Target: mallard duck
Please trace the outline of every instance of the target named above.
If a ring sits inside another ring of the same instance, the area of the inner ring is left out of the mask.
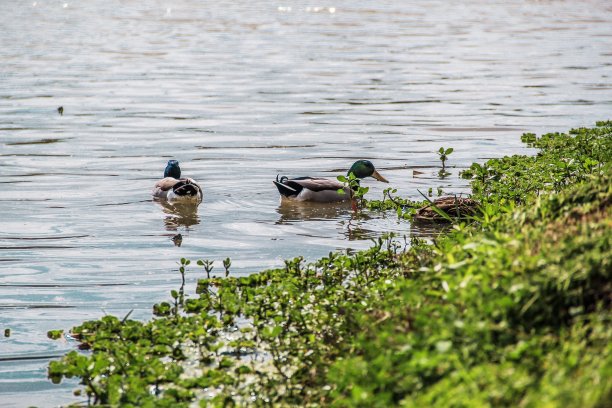
[[[351,196],[349,189],[346,185],[337,180],[331,179],[312,177],[300,177],[291,179],[286,176],[278,177],[274,182],[282,198],[286,198],[299,201],[326,202],[336,202],[349,200]],[[357,160],[351,167],[347,173],[347,176],[353,173],[359,180],[368,177],[372,177],[379,181],[389,183],[386,179],[378,173],[373,164],[368,160]],[[343,190],[344,194],[337,192]]]
[[[201,187],[191,178],[181,178],[181,171],[178,160],[169,160],[164,172],[164,178],[158,181],[155,185],[152,194],[154,197],[171,201],[190,201],[198,203],[202,201],[203,195]]]

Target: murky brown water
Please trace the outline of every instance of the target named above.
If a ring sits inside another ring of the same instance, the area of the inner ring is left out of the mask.
[[[178,286],[177,260],[182,257],[215,260],[218,270],[224,257],[231,257],[233,274],[245,274],[282,264],[284,258],[300,255],[312,260],[336,248],[363,248],[384,230],[408,235],[421,233],[391,216],[372,215],[351,222],[348,208],[281,207],[272,180],[277,174],[333,176],[344,172],[356,158],[370,158],[403,196],[419,197],[417,190],[441,187],[448,192],[465,192],[465,183],[456,176],[461,168],[490,157],[526,152],[519,142],[519,134],[588,126],[612,113],[612,9],[609,1],[466,1],[335,1],[320,5],[306,2],[94,1],[37,1],[4,3],[0,19],[0,329],[10,328],[13,335],[0,341],[0,406],[53,405],[76,400],[69,394],[75,382],[53,387],[44,376],[48,360],[75,347],[71,342],[46,340],[46,330],[66,327],[107,313],[124,314],[134,308],[134,317],[148,317],[153,303],[168,298],[168,291]],[[184,173],[201,181],[206,197],[197,214],[176,212],[150,199],[149,192],[170,157],[181,161]],[[441,146],[456,148],[449,161],[453,175],[439,180],[436,150]],[[371,197],[379,197],[385,185],[370,180]],[[204,274],[193,267],[188,273],[190,285]],[[171,239],[177,232],[183,235],[182,247],[176,247]]]

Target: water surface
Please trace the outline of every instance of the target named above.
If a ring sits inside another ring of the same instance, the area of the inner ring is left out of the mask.
[[[153,303],[168,299],[168,292],[180,284],[176,262],[182,257],[214,260],[218,271],[225,256],[232,258],[232,274],[241,275],[281,265],[285,258],[302,255],[311,261],[335,249],[364,248],[385,230],[409,236],[429,233],[387,215],[370,214],[353,221],[349,208],[282,207],[271,180],[278,174],[334,177],[345,172],[356,158],[369,158],[402,196],[416,198],[430,187],[456,193],[468,191],[457,173],[474,161],[528,151],[519,142],[521,132],[562,131],[609,118],[612,106],[612,7],[608,1],[429,1],[336,1],[322,5],[305,2],[93,1],[81,2],[40,0],[3,5],[0,22],[0,329],[11,328],[12,337],[0,339],[0,400],[5,406],[56,405],[73,401],[74,381],[55,386],[45,379],[48,360],[76,347],[72,341],[48,341],[46,330],[63,328],[110,313],[148,318]],[[197,212],[177,211],[152,200],[148,193],[170,157],[180,160],[184,174],[202,182],[206,198]],[[439,179],[436,150],[442,146],[455,148],[449,160],[451,176]],[[384,184],[369,180],[370,196],[380,198]],[[204,272],[192,267],[187,273],[190,288]],[[181,233],[181,247],[171,239]]]

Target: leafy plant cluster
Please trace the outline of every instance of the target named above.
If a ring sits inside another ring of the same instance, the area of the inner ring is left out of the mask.
[[[425,205],[430,201],[426,200],[420,201],[415,201],[395,196],[394,195],[398,190],[394,188],[388,188],[383,191],[383,200],[364,200],[364,207],[373,211],[395,211],[399,219],[411,219],[414,215],[417,209]]]
[[[515,156],[489,160],[484,164],[475,163],[461,174],[463,178],[470,179],[474,196],[478,197],[483,202],[511,202],[524,204],[534,197],[546,192],[558,192],[570,185],[584,181],[591,175],[600,172],[604,164],[610,162],[612,151],[612,121],[598,122],[595,128],[582,128],[570,130],[567,134],[561,133],[549,133],[538,138],[533,134],[527,133],[522,136],[522,141],[540,150],[536,156]]]
[[[610,121],[591,129],[579,129],[567,135],[548,135],[529,141],[541,149],[536,158],[518,156],[486,162],[485,166],[500,174],[492,179],[473,179],[475,194],[484,204],[477,223],[461,223],[431,244],[415,238],[404,244],[392,237],[379,238],[368,251],[333,253],[309,265],[300,257],[285,261],[285,267],[242,277],[232,277],[226,259],[224,276],[213,276],[210,260],[196,263],[204,270],[192,271],[188,260],[181,260],[179,272],[207,276],[199,280],[195,296],[184,295],[184,280],[180,290],[172,292],[172,301],[154,306],[156,318],[146,322],[108,316],[71,329],[88,353],[74,351],[50,365],[49,375],[55,381],[74,376],[80,378],[91,403],[127,406],[186,406],[198,400],[201,406],[402,406],[606,406],[612,397],[611,232],[612,165],[609,158]],[[557,161],[571,162],[571,171],[557,172]],[[502,170],[517,170],[517,174],[503,174]]]

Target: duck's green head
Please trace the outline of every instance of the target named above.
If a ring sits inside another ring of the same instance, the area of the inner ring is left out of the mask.
[[[165,169],[164,173],[164,177],[172,177],[178,179],[180,178],[181,172],[179,165],[179,162],[176,160],[169,160]]]
[[[368,177],[372,177],[379,181],[383,182],[388,183],[388,180],[383,177],[375,168],[373,164],[368,160],[357,160],[348,171],[347,176],[353,173],[357,178],[362,179]]]

